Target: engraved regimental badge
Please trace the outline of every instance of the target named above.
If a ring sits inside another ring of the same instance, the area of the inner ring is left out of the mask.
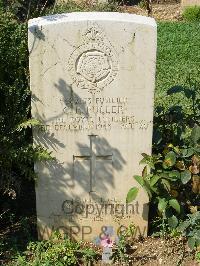
[[[68,62],[68,69],[72,77],[73,81],[78,88],[85,89],[92,93],[101,91],[105,86],[112,82],[117,74],[118,70],[118,66],[117,55],[112,46],[105,36],[101,29],[97,25],[91,24],[93,25],[88,26],[87,30],[83,33],[82,38],[83,44],[76,48],[71,55]]]

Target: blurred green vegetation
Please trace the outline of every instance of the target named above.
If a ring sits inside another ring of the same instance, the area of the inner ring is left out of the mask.
[[[183,12],[183,15],[182,15],[185,20],[188,21],[193,22],[197,21],[195,22],[200,22],[200,6],[189,6],[191,7],[186,7]]]
[[[189,75],[192,80],[200,81],[200,55],[199,51],[200,37],[200,23],[172,22],[158,22],[158,38],[157,57],[156,88],[156,100],[162,99],[168,89],[173,86],[178,85],[184,86]],[[167,101],[166,97],[164,100]]]

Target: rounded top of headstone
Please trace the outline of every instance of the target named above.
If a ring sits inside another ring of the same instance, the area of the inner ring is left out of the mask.
[[[138,15],[126,13],[112,12],[71,12],[73,13],[69,13],[57,14],[48,16],[40,17],[29,20],[29,28],[36,25],[38,26],[42,26],[52,24],[56,24],[68,22],[72,21],[76,22],[81,21],[114,21],[129,22],[151,26],[156,27],[156,23],[154,19],[152,18]]]

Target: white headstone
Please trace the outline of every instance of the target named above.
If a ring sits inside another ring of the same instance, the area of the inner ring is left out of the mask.
[[[148,215],[148,198],[145,192],[141,189],[137,199],[131,204],[126,204],[126,194],[132,186],[137,185],[132,176],[141,173],[142,168],[139,164],[141,153],[151,154],[154,86],[155,78],[156,50],[156,24],[154,19],[130,14],[110,13],[71,13],[38,18],[29,21],[29,35],[30,69],[32,100],[32,116],[41,121],[43,125],[34,129],[34,145],[41,145],[48,149],[57,160],[46,163],[35,163],[35,169],[38,174],[38,179],[36,190],[38,229],[40,238],[48,238],[53,230],[62,230],[73,238],[92,240],[103,235],[108,228],[112,228],[115,234],[132,223],[136,225],[138,233],[146,235]]]

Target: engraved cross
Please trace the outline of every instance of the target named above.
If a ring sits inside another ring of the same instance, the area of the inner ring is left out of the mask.
[[[73,155],[73,166],[75,162],[75,160],[89,160],[90,162],[90,189],[89,193],[94,192],[93,187],[93,183],[95,176],[96,162],[97,160],[101,160],[112,161],[113,156],[112,154],[104,155],[98,155],[95,153],[94,146],[94,142],[97,136],[98,135],[89,135],[90,142],[90,146],[89,155]]]

